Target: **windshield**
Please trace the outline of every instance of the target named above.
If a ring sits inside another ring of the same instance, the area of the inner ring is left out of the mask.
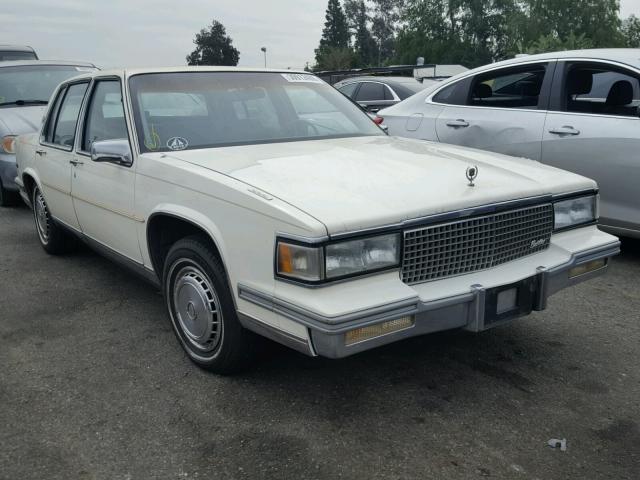
[[[368,116],[336,90],[313,75],[286,73],[208,72],[160,73],[138,75],[130,78],[130,89],[141,152],[178,150],[249,144],[373,135],[384,135]]]
[[[90,68],[72,66],[50,65],[30,65],[24,66],[0,67],[0,105],[15,105],[44,104],[48,102],[51,95],[59,83],[71,77],[79,75],[84,72],[94,70]]]

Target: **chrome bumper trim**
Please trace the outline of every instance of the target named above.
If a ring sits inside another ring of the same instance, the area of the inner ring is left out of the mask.
[[[340,358],[403,339],[449,329],[462,328],[470,331],[477,332],[510,322],[518,317],[512,317],[506,320],[486,324],[484,318],[486,289],[481,285],[471,285],[470,292],[429,302],[421,302],[417,296],[413,298],[336,317],[326,317],[250,287],[238,284],[238,291],[240,298],[300,323],[309,329],[311,341],[310,347],[319,355],[331,358]],[[617,241],[606,245],[576,253],[566,263],[550,268],[539,267],[533,275],[537,283],[537,289],[533,304],[533,311],[540,311],[546,309],[548,297],[562,289],[603,274],[608,269],[609,263],[608,259],[620,252],[620,242]],[[415,325],[410,328],[368,340],[349,346],[345,346],[344,337],[345,332],[357,328],[399,318],[408,315],[415,315]],[[607,260],[605,266],[599,269],[574,278],[569,278],[568,271],[574,267],[590,261],[603,258]],[[275,336],[284,333],[261,322],[262,327],[276,331]]]

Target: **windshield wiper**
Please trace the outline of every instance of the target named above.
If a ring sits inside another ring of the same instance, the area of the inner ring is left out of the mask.
[[[4,106],[15,105],[21,106],[28,105],[47,105],[49,101],[45,100],[29,99],[20,99],[13,101],[0,103],[0,107]]]

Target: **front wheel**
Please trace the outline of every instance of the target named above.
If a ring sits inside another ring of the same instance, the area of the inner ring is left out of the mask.
[[[205,369],[222,374],[234,373],[246,367],[252,359],[255,349],[256,336],[240,325],[222,263],[206,238],[199,236],[191,236],[176,242],[168,253],[163,274],[163,289],[166,303],[173,328],[183,348],[193,362]]]

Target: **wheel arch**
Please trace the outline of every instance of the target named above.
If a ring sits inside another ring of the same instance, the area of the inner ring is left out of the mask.
[[[228,280],[231,291],[235,290],[230,281],[228,268],[225,253],[226,249],[220,232],[214,224],[206,217],[198,212],[180,210],[169,208],[164,208],[153,212],[148,218],[145,233],[148,252],[153,268],[162,284],[164,263],[171,247],[176,241],[189,236],[200,234],[207,238],[221,262]]]
[[[42,190],[41,183],[37,174],[33,169],[29,168],[23,172],[21,177],[23,182],[25,191],[31,202],[34,187],[37,186]]]

